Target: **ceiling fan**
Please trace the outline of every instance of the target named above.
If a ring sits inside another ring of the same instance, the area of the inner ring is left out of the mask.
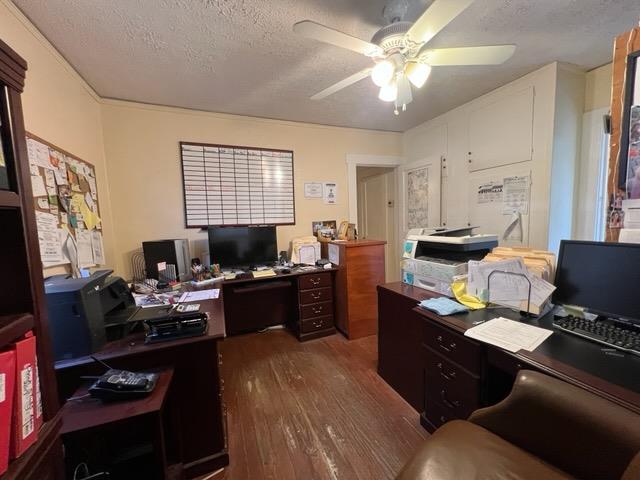
[[[503,63],[512,56],[515,50],[515,45],[444,48],[433,49],[428,47],[429,41],[475,1],[473,0],[434,0],[415,23],[402,21],[408,9],[408,0],[391,0],[383,10],[383,15],[389,24],[375,33],[370,42],[357,38],[309,20],[298,22],[292,27],[295,32],[304,36],[366,55],[374,61],[375,65],[354,74],[312,96],[312,100],[320,100],[369,76],[380,89],[379,98],[384,101],[394,103],[396,115],[412,101],[411,85],[420,89],[426,82],[431,72],[431,67],[440,66],[498,65]]]

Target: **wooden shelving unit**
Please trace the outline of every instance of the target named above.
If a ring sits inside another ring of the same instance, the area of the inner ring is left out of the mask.
[[[27,66],[26,62],[0,39],[0,146],[2,153],[0,164],[0,224],[3,230],[0,240],[0,262],[4,273],[0,278],[0,349],[8,348],[10,344],[30,331],[35,332],[37,344],[38,369],[42,399],[44,422],[38,433],[38,440],[18,458],[12,461],[7,472],[0,476],[0,480],[61,480],[64,475],[62,447],[59,436],[61,420],[52,355],[47,325],[43,278],[31,185],[21,101]]]

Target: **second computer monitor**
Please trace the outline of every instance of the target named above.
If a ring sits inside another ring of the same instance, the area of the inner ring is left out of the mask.
[[[212,264],[220,264],[222,268],[245,267],[252,267],[262,265],[271,265],[277,261],[277,239],[275,226],[262,226],[258,227],[209,227],[208,231],[210,256]]]
[[[561,241],[555,284],[557,288],[553,297],[554,304],[573,305],[586,308],[590,312],[614,318],[621,318],[640,322],[639,292],[640,278],[640,245],[615,243],[575,241]]]

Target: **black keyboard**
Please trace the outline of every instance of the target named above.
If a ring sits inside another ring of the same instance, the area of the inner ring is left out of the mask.
[[[620,325],[610,320],[588,320],[571,316],[566,317],[555,317],[553,323],[555,327],[567,332],[608,346],[615,349],[631,353],[640,356],[640,329],[629,326]]]

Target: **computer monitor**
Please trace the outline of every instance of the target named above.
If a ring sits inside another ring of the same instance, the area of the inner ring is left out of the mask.
[[[640,279],[640,244],[629,244],[562,240],[560,247],[555,283],[557,288],[553,296],[554,303],[562,305],[573,305],[585,308],[592,313],[612,318],[629,320],[634,323],[640,323],[639,293]]]
[[[208,232],[210,257],[212,264],[219,264],[223,267],[250,267],[271,264],[277,261],[277,239],[275,226],[262,226],[258,227],[209,227]]]

